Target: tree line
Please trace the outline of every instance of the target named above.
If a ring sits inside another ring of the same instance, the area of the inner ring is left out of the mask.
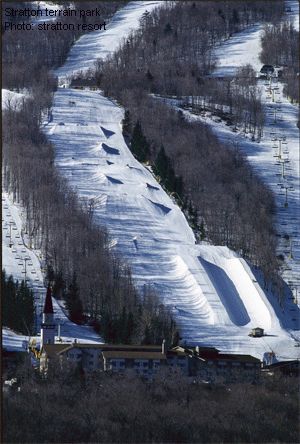
[[[242,383],[231,385],[224,385],[221,381],[216,385],[205,384],[195,379],[193,383],[179,373],[161,372],[155,379],[154,383],[149,383],[133,375],[112,375],[99,372],[85,377],[73,368],[61,370],[53,361],[47,379],[43,379],[32,371],[28,366],[20,367],[17,374],[20,391],[11,392],[3,396],[3,434],[4,442],[15,443],[23,442],[54,443],[167,443],[293,443],[298,442],[299,434],[299,380],[295,378],[270,376],[266,377],[257,385]]]
[[[174,194],[201,239],[205,238],[218,245],[227,245],[262,269],[267,280],[273,280],[281,292],[281,282],[278,276],[278,260],[276,256],[277,241],[274,226],[275,202],[271,192],[253,170],[237,145],[224,145],[216,138],[204,123],[185,120],[183,112],[172,109],[169,105],[156,98],[152,94],[182,99],[195,111],[210,107],[216,109],[236,127],[241,124],[245,132],[251,132],[253,137],[260,137],[264,122],[263,111],[253,69],[248,65],[241,68],[233,79],[225,80],[212,79],[209,74],[214,67],[213,50],[217,44],[237,30],[241,30],[258,20],[277,22],[285,9],[282,1],[276,2],[276,8],[271,8],[263,2],[188,2],[166,3],[164,7],[144,15],[141,21],[141,28],[126,39],[120,49],[105,61],[97,61],[95,68],[95,79],[106,95],[117,99],[125,108],[123,131],[130,148],[139,161],[150,163],[154,172],[168,191]],[[206,57],[202,57],[201,44],[205,49]]]
[[[2,306],[2,321],[3,325],[10,328],[16,332],[26,335],[31,335],[35,333],[34,328],[34,315],[35,317],[34,298],[33,293],[23,279],[20,283],[14,280],[12,276],[7,276],[4,270],[2,270],[1,275]]]
[[[265,26],[263,34],[261,38],[262,50],[260,56],[262,63],[282,66],[284,67],[282,79],[285,84],[283,92],[293,102],[299,103],[299,31],[296,30],[292,22],[284,21],[285,22],[275,25],[269,24]]]
[[[21,204],[24,210],[24,231],[29,235],[31,246],[41,251],[46,263],[47,280],[54,288],[54,296],[65,298],[72,319],[77,322],[90,321],[107,342],[161,342],[164,337],[169,343],[173,343],[176,336],[176,326],[169,310],[162,305],[155,294],[146,287],[141,295],[135,288],[129,267],[118,254],[109,249],[109,234],[104,226],[99,227],[94,221],[92,202],[79,200],[76,194],[58,172],[54,164],[55,155],[53,146],[49,143],[41,130],[42,117],[50,110],[56,82],[48,68],[57,66],[61,62],[54,58],[47,59],[52,52],[58,50],[58,54],[63,58],[70,47],[73,36],[64,33],[60,49],[56,46],[58,35],[53,32],[34,40],[31,36],[27,43],[28,33],[4,33],[5,47],[3,53],[5,86],[17,89],[25,86],[31,88],[31,96],[21,104],[20,109],[15,109],[10,103],[3,115],[3,187],[9,192],[13,199]],[[101,7],[107,6],[109,12],[114,10],[124,2],[102,2]],[[20,73],[11,79],[10,73],[13,66]],[[83,7],[88,7],[85,1]]]
[[[73,23],[75,26],[75,30],[39,30],[36,28],[28,32],[20,30],[11,31],[2,29],[2,56],[5,63],[5,68],[2,74],[2,87],[19,91],[20,89],[27,88],[40,94],[44,93],[44,83],[47,82],[48,70],[61,66],[64,62],[71,47],[78,38],[84,33],[81,28],[77,30],[77,24],[83,24],[87,18],[77,15],[74,17],[60,17],[59,21],[63,24]],[[123,0],[115,1],[101,1],[97,6],[103,20],[109,20],[116,11],[127,2]],[[7,7],[16,9],[20,8],[33,7],[31,2],[17,2],[5,1],[1,3],[2,13],[2,21],[19,20],[20,18],[6,17],[4,12]],[[72,4],[68,1],[57,1],[56,3],[65,8],[70,6],[76,10],[85,9],[93,9],[96,4],[92,1],[81,1],[79,0]],[[91,24],[97,23],[99,21],[97,17],[90,16],[87,21]],[[25,17],[20,21],[26,21]]]
[[[230,79],[215,78],[210,75],[217,63],[214,53],[217,46],[237,32],[259,21],[277,23],[284,11],[284,2],[278,1],[266,4],[262,2],[194,2],[184,1],[175,3],[167,2],[160,8],[144,15],[141,20],[141,28],[126,39],[121,50],[116,52],[109,60],[97,62],[96,77],[100,86],[105,88],[109,95],[125,95],[127,89],[140,88],[150,93],[176,97],[188,102],[194,110],[213,110],[216,114],[220,113],[235,125],[239,124],[245,132],[251,132],[254,138],[261,136],[264,120],[264,115],[259,91],[255,84],[255,78],[251,85],[243,85],[242,79],[246,78],[243,84],[247,84],[247,74],[252,81],[252,74],[246,70],[239,73],[238,79]]]

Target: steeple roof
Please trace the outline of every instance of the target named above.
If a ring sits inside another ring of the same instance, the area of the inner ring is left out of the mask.
[[[48,314],[52,314],[54,313],[53,309],[51,293],[50,283],[48,286],[46,295],[44,308],[43,313]]]

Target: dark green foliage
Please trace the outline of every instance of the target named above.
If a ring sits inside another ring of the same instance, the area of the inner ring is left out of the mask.
[[[27,285],[23,280],[20,285],[18,281],[14,281],[12,276],[7,277],[4,271],[2,271],[2,305],[3,309],[2,314],[2,319],[3,325],[12,329],[17,332],[27,335],[34,334],[34,315],[35,313],[33,292],[28,287]]]
[[[183,182],[181,176],[176,176],[170,158],[166,155],[165,150],[162,145],[156,157],[153,168],[155,174],[160,176],[162,182],[167,190],[171,192],[176,192],[177,196],[182,197],[183,193]]]
[[[77,277],[75,272],[74,272],[72,280],[70,284],[66,293],[65,299],[66,301],[66,308],[68,309],[70,318],[73,322],[79,323],[82,322],[83,318],[83,309],[79,293],[79,288],[77,282]]]
[[[135,125],[132,134],[131,142],[130,147],[132,152],[139,161],[144,162],[149,158],[150,151],[149,149],[149,145],[143,133],[140,121],[138,120]]]
[[[131,123],[130,111],[125,109],[124,118],[122,122],[123,135],[126,137],[129,137],[131,133],[132,130]]]
[[[62,299],[64,297],[65,289],[65,280],[64,282],[62,271],[60,271],[52,277],[54,282],[53,285],[53,296],[58,299]]]

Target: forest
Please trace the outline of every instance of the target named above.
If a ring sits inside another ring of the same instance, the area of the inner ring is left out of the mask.
[[[191,381],[179,374],[161,371],[152,384],[132,375],[116,375],[104,373],[91,374],[85,377],[73,368],[61,370],[59,365],[53,365],[47,379],[42,379],[26,362],[19,368],[16,376],[21,390],[4,394],[3,403],[3,420],[6,425],[4,432],[4,442],[15,443],[21,442],[56,443],[60,442],[85,443],[151,443],[155,442],[190,443],[297,443],[299,436],[299,381],[296,377],[263,376],[261,382],[255,385],[244,383],[225,385],[221,381],[215,385],[205,384],[197,380]]]
[[[27,285],[24,280],[20,283],[14,280],[12,276],[7,276],[4,270],[1,274],[2,311],[2,323],[16,332],[26,335],[31,335],[35,333],[35,326],[34,321],[35,315],[34,300],[33,293]]]
[[[279,25],[270,24],[265,26],[264,32],[262,38],[262,46],[261,59],[263,63],[283,66],[283,79],[285,83],[284,92],[290,99],[292,103],[294,102],[299,103],[299,33],[290,22],[287,21]]]
[[[277,7],[271,8],[263,2],[186,2],[168,5],[143,16],[141,23],[141,28],[130,36],[120,49],[106,61],[98,61],[96,65],[95,78],[107,96],[117,99],[126,109],[123,130],[130,149],[140,161],[149,162],[167,189],[174,194],[201,239],[207,239],[218,245],[227,245],[262,269],[267,280],[272,280],[281,293],[281,284],[278,275],[278,261],[276,255],[276,236],[273,220],[275,209],[273,195],[253,171],[237,145],[223,146],[203,123],[191,122],[184,118],[183,112],[174,110],[161,97],[167,97],[197,113],[204,109],[212,109],[235,127],[239,126],[254,139],[259,139],[264,126],[264,114],[253,69],[249,66],[242,67],[233,78],[228,80],[212,78],[210,74],[216,65],[212,50],[225,39],[259,20],[276,25],[284,13],[284,3],[275,1]],[[162,155],[166,157],[168,166],[159,172],[157,168],[157,161]],[[141,133],[143,149],[137,152],[136,140],[137,130]]]
[[[16,89],[28,88],[32,95],[17,109],[9,103],[3,115],[3,179],[4,187],[11,195],[13,200],[21,204],[24,210],[24,229],[29,235],[32,247],[40,249],[46,261],[47,273],[46,280],[55,288],[54,296],[65,299],[73,322],[90,322],[107,342],[161,343],[164,338],[172,345],[178,336],[175,323],[169,310],[163,306],[154,292],[145,286],[143,294],[138,293],[132,281],[129,267],[120,256],[109,249],[109,236],[105,227],[97,226],[93,218],[93,202],[79,201],[76,194],[59,174],[54,164],[54,150],[41,130],[42,117],[50,111],[54,91],[56,87],[56,80],[49,69],[57,66],[63,61],[75,37],[67,34],[59,44],[59,33],[50,31],[36,41],[31,37],[27,39],[27,34],[7,31],[3,37],[4,86]],[[122,2],[100,2],[107,17],[111,15]],[[29,55],[33,55],[29,64],[24,61],[29,59]],[[75,4],[80,8],[80,1]]]

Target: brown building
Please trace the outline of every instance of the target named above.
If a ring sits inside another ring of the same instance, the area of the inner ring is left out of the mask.
[[[185,351],[189,359],[188,362],[188,372],[190,376],[198,377],[204,381],[213,382],[221,381],[228,382],[255,382],[260,378],[261,364],[260,360],[252,356],[248,355],[220,353],[216,348],[210,347],[200,347],[185,348],[177,347]]]

